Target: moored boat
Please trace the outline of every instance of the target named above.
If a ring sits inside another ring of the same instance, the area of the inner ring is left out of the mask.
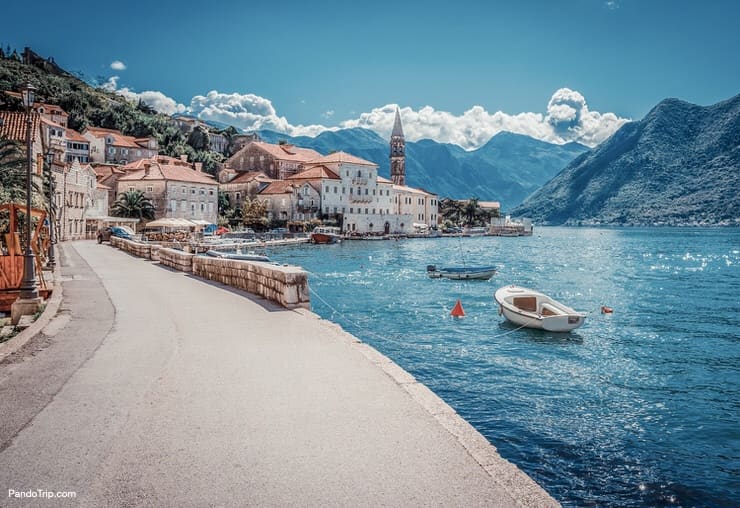
[[[438,268],[434,265],[427,265],[427,275],[431,278],[444,278],[456,280],[464,280],[468,279],[473,280],[488,280],[496,273],[496,268],[492,266],[470,267],[448,267]]]
[[[566,332],[576,329],[584,324],[586,316],[540,292],[526,288],[512,285],[500,288],[496,291],[494,297],[499,306],[499,313],[504,315],[507,320],[519,326],[557,332]]]
[[[311,243],[320,244],[329,244],[341,241],[340,228],[329,226],[318,226],[310,233],[310,239]]]

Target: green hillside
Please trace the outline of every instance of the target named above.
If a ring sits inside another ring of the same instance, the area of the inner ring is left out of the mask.
[[[137,137],[155,137],[159,143],[161,153],[172,156],[188,155],[189,160],[203,163],[204,171],[214,174],[217,163],[224,159],[222,155],[206,150],[197,136],[186,137],[172,122],[169,116],[159,114],[142,102],[135,104],[116,94],[92,86],[57,66],[53,61],[45,59],[31,52],[29,56],[30,64],[24,64],[16,54],[0,54],[0,91],[19,91],[26,83],[30,83],[37,88],[37,100],[62,107],[69,115],[69,127],[80,132],[89,126],[120,130],[124,134]],[[0,109],[18,109],[23,108],[19,101],[0,92]]]

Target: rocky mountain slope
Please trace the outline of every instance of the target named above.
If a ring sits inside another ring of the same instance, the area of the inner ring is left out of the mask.
[[[559,174],[512,212],[517,215],[531,217],[538,223],[557,224],[680,225],[701,224],[740,224],[740,94],[730,99],[704,108],[676,99],[666,99],[653,108],[643,120],[626,124],[609,139],[593,150],[578,157]]]

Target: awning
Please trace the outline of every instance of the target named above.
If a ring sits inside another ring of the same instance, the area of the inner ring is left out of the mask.
[[[158,227],[181,228],[188,228],[195,227],[196,224],[186,219],[176,218],[163,218],[156,220],[152,221],[146,224],[145,227]]]
[[[197,225],[204,226],[212,225],[213,223],[203,220],[197,219],[193,219],[189,221]]]

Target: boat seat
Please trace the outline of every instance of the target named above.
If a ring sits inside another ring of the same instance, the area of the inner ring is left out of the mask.
[[[543,316],[550,316],[559,315],[563,313],[553,306],[547,303],[543,303],[541,306],[540,314]]]
[[[514,306],[524,311],[533,312],[537,312],[537,301],[536,297],[532,296],[524,296],[522,297],[517,297],[513,298],[512,302]]]

